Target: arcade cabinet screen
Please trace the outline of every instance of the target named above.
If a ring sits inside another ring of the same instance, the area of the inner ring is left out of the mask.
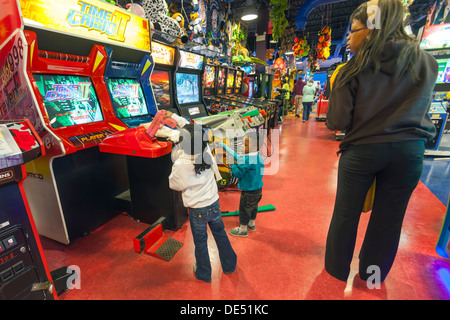
[[[169,73],[168,71],[154,70],[151,77],[151,80],[156,100],[158,106],[169,106],[171,105],[170,82]]]
[[[230,69],[227,75],[227,88],[233,88],[234,84],[235,72],[231,70]]]
[[[215,85],[215,66],[211,66],[207,65],[205,66],[204,79],[204,85],[207,89],[208,88],[214,89]]]
[[[243,76],[242,78],[242,73],[239,73],[236,79],[236,88],[240,89],[239,88],[241,87]]]
[[[185,104],[199,102],[200,98],[199,97],[199,83],[198,74],[182,73],[176,73],[176,86],[178,102],[181,104]]]
[[[218,88],[222,90],[222,93],[225,88],[225,70],[223,68],[219,68],[218,71]]]
[[[141,85],[138,79],[116,78],[109,78],[107,81],[108,88],[112,98],[112,102],[119,118],[125,118],[148,115],[148,111],[145,99]]]
[[[52,128],[56,128],[95,122],[104,120],[99,102],[90,77],[69,75],[41,74],[33,74],[34,78],[44,102],[46,111]]]
[[[420,45],[421,48],[426,50],[450,48],[450,23],[445,24],[441,24],[437,25],[426,26],[423,32],[422,39]]]
[[[436,83],[450,83],[450,59],[437,59],[437,60],[439,67],[438,77]]]
[[[248,93],[249,91],[248,97],[251,98],[253,97],[253,95],[254,81],[252,80],[249,81],[249,86],[248,91],[249,89]]]

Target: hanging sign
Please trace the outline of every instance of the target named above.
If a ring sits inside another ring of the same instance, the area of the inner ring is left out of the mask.
[[[173,65],[174,61],[175,52],[175,48],[167,46],[161,44],[156,42],[152,42],[152,56],[155,63],[167,65]]]
[[[204,57],[205,56],[199,55],[194,53],[181,50],[180,51],[180,58],[178,66],[182,68],[187,68],[201,70],[203,69]]]
[[[46,28],[79,36],[130,47],[146,51],[150,51],[150,39],[148,21],[123,9],[105,2],[93,0],[21,0],[20,2],[24,19],[28,19],[33,26]]]

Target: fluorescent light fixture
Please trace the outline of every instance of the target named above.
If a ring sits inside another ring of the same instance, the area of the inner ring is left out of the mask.
[[[258,9],[255,3],[254,4],[254,0],[247,0],[245,9],[244,9],[242,13],[241,20],[245,21],[249,21],[254,20],[258,18]]]
[[[289,52],[285,52],[285,55],[293,55],[294,52],[292,51],[287,51]]]

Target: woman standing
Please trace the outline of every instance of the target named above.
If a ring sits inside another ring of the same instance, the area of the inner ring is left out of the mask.
[[[422,172],[425,142],[433,138],[435,134],[435,128],[427,114],[438,72],[438,64],[432,56],[420,49],[418,43],[404,32],[404,8],[400,0],[378,0],[362,4],[351,16],[351,31],[347,38],[347,48],[356,55],[339,71],[330,97],[326,125],[331,130],[346,131],[340,146],[341,157],[339,162],[337,191],[334,210],[328,233],[325,258],[325,270],[335,278],[346,281],[349,275],[359,221],[366,194],[376,177],[376,190],[372,212],[359,256],[359,277],[364,280],[384,281],[392,266],[397,252],[403,219],[410,197],[418,182]]]
[[[303,113],[303,122],[305,122],[309,120],[310,112],[311,112],[313,103],[315,98],[316,88],[314,85],[314,80],[310,79],[308,83],[303,89],[303,104],[304,108]]]

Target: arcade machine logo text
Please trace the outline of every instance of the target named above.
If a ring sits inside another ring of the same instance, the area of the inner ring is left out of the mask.
[[[139,97],[139,88],[140,88],[139,84],[133,84],[129,85],[117,85],[116,89],[114,89],[113,94],[113,98],[125,97],[134,98]]]
[[[101,8],[89,3],[80,0],[78,3],[81,7],[79,11],[72,9],[69,12],[66,20],[72,27],[83,27],[88,29],[88,31],[94,30],[99,32],[102,34],[107,34],[108,39],[118,41],[124,42],[125,38],[124,36],[127,24],[131,17],[123,12],[116,10],[113,12]]]
[[[77,84],[53,84],[53,91],[47,91],[45,97],[46,100],[51,102],[57,100],[62,101],[66,100],[85,101],[89,100],[90,88],[91,84],[88,82],[81,82]]]

